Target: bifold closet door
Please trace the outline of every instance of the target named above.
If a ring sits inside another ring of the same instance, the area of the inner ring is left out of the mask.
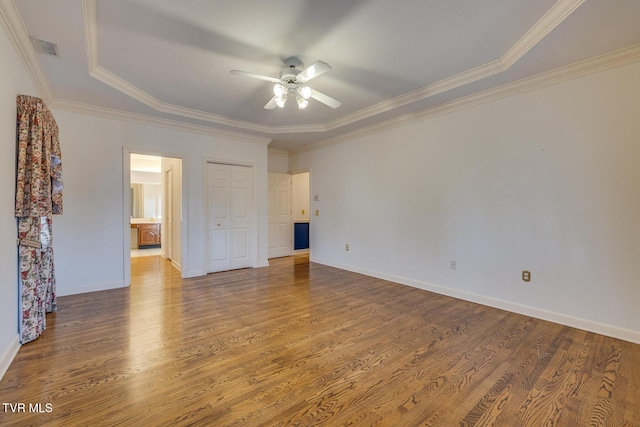
[[[208,272],[213,272],[252,267],[252,255],[253,235],[252,230],[253,210],[251,201],[253,191],[252,168],[248,167],[213,163],[207,163],[207,242]]]

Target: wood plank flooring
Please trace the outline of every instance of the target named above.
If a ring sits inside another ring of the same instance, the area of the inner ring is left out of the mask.
[[[131,288],[58,298],[59,311],[49,316],[48,329],[41,338],[22,347],[0,384],[0,403],[25,404],[25,411],[13,412],[8,406],[0,407],[0,425],[121,426],[264,426],[369,426],[640,426],[640,345],[630,343],[312,263],[300,256],[271,260],[271,267],[233,271],[183,280],[169,262],[159,257],[133,258]]]

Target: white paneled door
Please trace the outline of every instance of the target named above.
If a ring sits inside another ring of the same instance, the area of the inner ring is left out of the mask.
[[[291,255],[292,251],[292,236],[291,201],[291,175],[287,174],[269,173],[268,176],[268,258],[282,257]]]
[[[254,242],[252,230],[252,226],[254,213],[252,201],[253,188],[252,171],[251,167],[212,163],[207,163],[207,272],[214,272],[243,268],[252,266],[252,251]]]

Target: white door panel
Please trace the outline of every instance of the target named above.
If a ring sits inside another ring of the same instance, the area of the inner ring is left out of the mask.
[[[291,239],[292,233],[291,208],[291,176],[288,174],[269,173],[268,190],[268,228],[269,232],[268,237],[268,257],[273,258],[291,255],[292,249],[292,243]]]
[[[252,229],[254,210],[252,202],[253,185],[252,180],[252,169],[248,167],[207,163],[207,184],[210,188],[207,204],[207,217],[209,237],[207,251],[209,257],[207,271],[212,272],[248,267],[252,266],[252,250],[254,243]]]

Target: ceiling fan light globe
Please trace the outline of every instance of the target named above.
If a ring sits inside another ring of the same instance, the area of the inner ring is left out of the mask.
[[[308,101],[302,97],[298,97],[297,99],[298,107],[299,109],[303,109],[307,107],[308,105]]]
[[[282,98],[283,96],[286,92],[285,88],[280,84],[279,83],[274,85],[274,95],[279,98]]]
[[[286,97],[277,97],[275,100],[276,105],[281,108],[283,108],[285,104],[286,100]]]
[[[298,90],[299,94],[306,100],[307,99],[311,96],[311,88],[307,86],[301,86],[303,87],[299,87]]]

